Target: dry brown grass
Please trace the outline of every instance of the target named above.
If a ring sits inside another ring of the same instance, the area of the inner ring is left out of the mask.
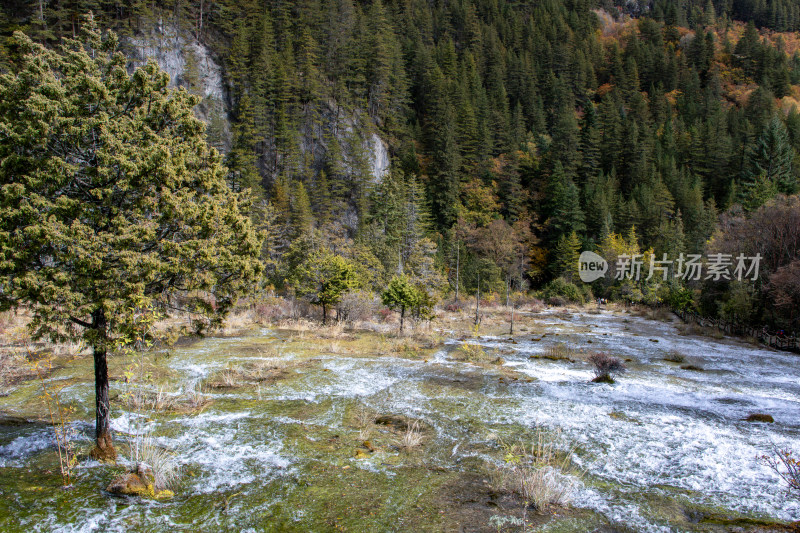
[[[212,332],[213,334],[225,337],[236,336],[241,335],[260,322],[255,312],[249,309],[234,310],[225,320],[221,328]]]
[[[242,373],[239,367],[230,366],[216,372],[208,379],[204,382],[204,388],[211,389],[216,389],[235,388],[246,384],[244,379],[242,379]]]
[[[674,315],[670,309],[663,307],[652,308],[647,306],[639,305],[632,309],[632,315],[652,320],[667,322],[672,322]]]
[[[16,312],[10,311],[0,313],[0,395],[6,394],[13,385],[38,377],[34,364],[42,358],[51,358],[55,364],[48,366],[47,373],[51,372],[68,360],[82,354],[88,353],[85,345],[76,343],[54,343],[43,340],[33,341],[28,328],[31,319],[28,310],[22,309]]]
[[[413,421],[399,437],[394,442],[395,445],[399,450],[407,452],[421,446],[424,441],[424,437],[418,421]]]
[[[285,360],[277,358],[266,358],[252,361],[237,369],[238,373],[245,378],[259,381],[263,381],[271,378],[291,365]]]
[[[125,403],[128,408],[136,411],[145,410],[152,410],[157,411],[172,410],[176,404],[176,397],[168,393],[163,385],[152,390],[137,388],[125,396]]]
[[[693,335],[710,337],[717,340],[721,340],[725,337],[724,333],[716,328],[710,327],[704,327],[696,323],[691,323],[687,324],[681,324],[677,326],[678,332],[681,335],[686,336]]]
[[[491,358],[491,355],[487,353],[481,345],[476,343],[465,341],[459,347],[459,348],[451,352],[451,358],[462,361],[473,362],[478,362],[485,361]]]
[[[664,356],[664,360],[671,362],[678,363],[684,363],[686,360],[686,355],[676,350],[671,350]]]
[[[571,362],[581,357],[581,351],[563,342],[560,342],[555,344],[547,346],[541,354],[530,356],[534,359],[546,359],[555,361],[562,360]]]
[[[204,383],[204,389],[226,389],[258,384],[279,379],[287,375],[289,369],[307,364],[307,362],[297,361],[289,361],[276,357],[270,357],[261,359],[253,359],[237,365],[230,365],[212,374]]]
[[[504,454],[501,466],[491,465],[489,469],[491,484],[495,490],[515,494],[527,504],[531,504],[541,513],[551,506],[565,506],[569,504],[576,488],[580,473],[571,468],[572,449],[566,452],[559,451],[555,445],[560,438],[560,432],[551,433],[538,429],[530,444],[519,443],[511,445],[503,445]]]
[[[376,416],[376,412],[362,405],[360,405],[353,410],[351,425],[359,430],[358,437],[358,441],[365,441],[369,439],[375,426],[374,423]]]
[[[177,405],[181,406],[182,410],[187,410],[191,412],[196,411],[201,411],[214,401],[201,392],[194,388],[185,393],[181,398],[181,402]]]
[[[208,396],[193,388],[181,393],[168,391],[165,385],[146,388],[142,387],[136,387],[122,395],[122,400],[127,408],[135,411],[184,412],[193,412],[204,409],[214,401]]]

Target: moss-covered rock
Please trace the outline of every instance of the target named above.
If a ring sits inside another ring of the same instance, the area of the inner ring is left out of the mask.
[[[127,472],[114,479],[109,485],[106,490],[111,493],[117,495],[127,495],[138,496],[147,495],[147,493],[152,491],[152,485],[147,485],[137,473]]]

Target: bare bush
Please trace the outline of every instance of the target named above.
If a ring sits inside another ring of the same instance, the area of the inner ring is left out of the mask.
[[[256,321],[263,324],[271,324],[283,320],[292,318],[296,315],[294,306],[291,301],[281,298],[270,298],[256,303],[253,307],[254,316]]]
[[[354,324],[358,322],[363,322],[370,321],[380,306],[377,298],[372,293],[364,291],[353,291],[344,295],[337,307],[337,310],[340,320],[350,324]]]
[[[448,312],[463,312],[467,310],[469,306],[468,302],[462,298],[458,300],[450,300],[442,304],[443,309]]]
[[[800,460],[796,459],[791,450],[775,448],[772,455],[764,455],[759,458],[761,462],[765,464],[784,481],[790,494],[800,501]]]
[[[612,374],[620,374],[626,371],[624,363],[618,358],[602,352],[597,352],[589,356],[589,361],[593,364],[595,377],[593,381],[600,382],[613,382]]]

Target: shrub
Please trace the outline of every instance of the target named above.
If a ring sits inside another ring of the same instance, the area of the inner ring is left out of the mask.
[[[476,343],[464,342],[455,353],[456,358],[468,361],[477,361],[485,359],[487,355],[485,351],[481,345]]]
[[[546,284],[542,290],[543,299],[549,302],[553,298],[562,298],[568,302],[585,304],[586,295],[585,291],[574,284],[562,278],[557,278]]]
[[[664,360],[671,362],[678,363],[684,363],[686,359],[684,354],[675,350],[671,350],[665,355]]]
[[[367,321],[371,319],[378,305],[376,298],[370,293],[366,291],[349,292],[343,296],[341,301],[337,307],[340,319],[351,324],[361,321]]]
[[[624,373],[626,369],[623,363],[620,359],[601,352],[593,353],[588,360],[593,364],[594,368],[595,377],[592,381],[599,382],[608,382],[613,383],[612,375]]]

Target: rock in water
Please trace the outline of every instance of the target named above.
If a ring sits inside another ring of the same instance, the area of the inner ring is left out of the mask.
[[[118,495],[144,495],[152,491],[152,486],[148,487],[137,474],[129,472],[118,476],[106,489],[110,493]]]
[[[379,416],[375,420],[375,424],[380,425],[388,426],[397,431],[406,431],[411,424],[411,420],[407,417],[402,415],[395,415],[388,414]]]
[[[754,413],[749,415],[746,419],[746,421],[751,422],[757,422],[774,423],[774,419],[771,415],[767,414],[759,413]]]
[[[355,458],[358,459],[365,459],[369,457],[369,454],[365,452],[365,451],[361,449],[357,449],[355,454]]]

